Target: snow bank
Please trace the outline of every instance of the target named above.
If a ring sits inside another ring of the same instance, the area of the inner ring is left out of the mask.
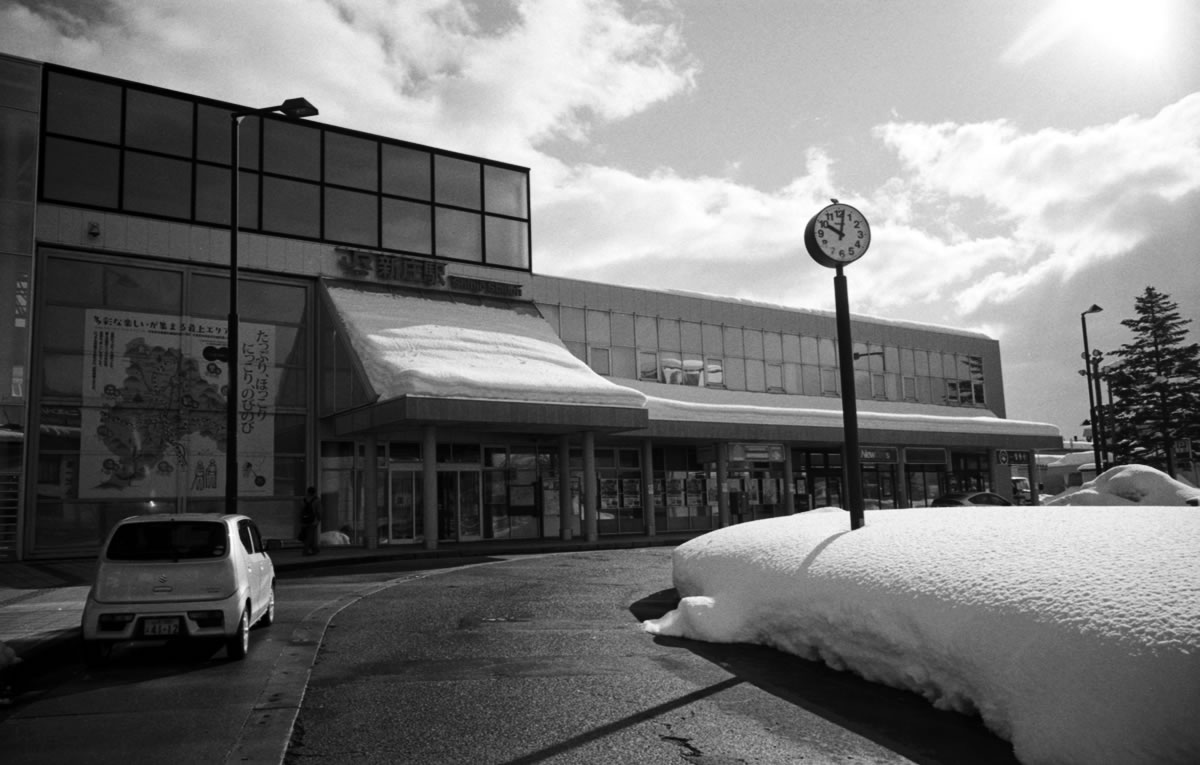
[[[1200,490],[1185,483],[1171,478],[1157,469],[1142,465],[1127,465],[1116,467],[1104,472],[1091,481],[1061,494],[1045,503],[1049,505],[1074,505],[1109,506],[1133,504],[1154,505],[1186,505],[1189,499],[1200,497]]]
[[[737,525],[702,536],[675,549],[674,582],[683,599],[675,611],[643,625],[648,632],[708,641],[761,643],[923,695],[939,708],[978,713],[992,730],[1011,741],[1024,763],[1200,763],[1200,569],[1195,565],[1200,536],[1200,513],[1190,507],[920,508],[867,513],[867,526],[851,533],[846,513],[810,513]]]

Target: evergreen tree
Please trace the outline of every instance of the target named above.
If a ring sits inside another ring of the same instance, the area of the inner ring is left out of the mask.
[[[1101,407],[1106,427],[1108,448],[1113,452],[1116,464],[1138,463],[1152,465],[1174,476],[1178,459],[1173,448],[1177,439],[1190,438],[1200,447],[1200,343],[1185,344],[1189,319],[1183,319],[1178,312],[1178,305],[1150,286],[1134,301],[1137,317],[1120,322],[1134,333],[1134,340],[1108,355],[1119,360],[1103,372],[1113,403]]]

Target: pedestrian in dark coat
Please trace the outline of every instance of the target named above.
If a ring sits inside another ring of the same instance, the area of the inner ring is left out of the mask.
[[[300,516],[301,530],[300,538],[303,543],[303,554],[308,555],[318,554],[320,550],[320,527],[321,515],[320,500],[315,487],[309,486],[304,497]]]

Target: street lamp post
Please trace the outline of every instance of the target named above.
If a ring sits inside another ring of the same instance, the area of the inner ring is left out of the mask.
[[[1093,451],[1096,474],[1099,475],[1103,470],[1101,448],[1099,438],[1099,428],[1097,420],[1097,411],[1096,392],[1093,388],[1094,382],[1091,353],[1088,340],[1086,316],[1104,310],[1099,306],[1095,304],[1081,313],[1081,320],[1084,348],[1083,359],[1085,363],[1085,375],[1087,384],[1089,403],[1089,417],[1092,427],[1092,437]]]
[[[319,111],[304,98],[290,98],[277,106],[231,112],[230,148],[231,162],[229,308],[227,323],[227,346],[225,351],[228,373],[228,387],[226,399],[226,455],[225,512],[237,512],[239,463],[237,451],[238,416],[238,337],[239,329],[238,306],[238,257],[240,166],[240,126],[242,117],[278,113],[295,120],[317,115]]]

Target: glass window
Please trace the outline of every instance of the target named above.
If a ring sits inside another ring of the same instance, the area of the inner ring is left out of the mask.
[[[803,364],[800,368],[801,386],[801,392],[806,395],[821,395],[823,391],[821,385],[821,371],[819,367],[814,365]]]
[[[239,284],[240,292],[239,296],[240,312],[243,319],[267,322],[274,322],[299,324],[305,322],[306,291],[304,287],[299,285],[243,279]],[[226,286],[228,280],[221,280]]]
[[[264,126],[263,167],[264,171],[310,180],[320,180],[321,132],[318,128],[301,123],[274,119],[263,120]]]
[[[636,346],[634,328],[634,318],[632,314],[615,312],[611,314],[611,336],[613,345],[633,347]]]
[[[384,193],[424,200],[430,200],[431,156],[429,152],[417,150],[384,143],[382,147],[382,189]]]
[[[743,332],[745,358],[761,359],[760,360],[764,358],[764,345],[763,334],[760,330],[746,329]]]
[[[837,394],[839,387],[837,370],[826,367],[820,368],[821,380],[821,392],[824,394]]]
[[[102,286],[102,267],[96,263],[55,257],[47,260],[47,271],[44,284],[54,286],[54,302],[79,305],[90,307],[103,305]]]
[[[530,268],[528,224],[522,221],[516,221],[488,216],[485,218],[486,254],[488,265],[508,266],[526,269]]]
[[[563,340],[584,341],[586,336],[585,313],[583,309],[563,306],[560,311],[560,335]]]
[[[892,346],[887,346],[883,348],[884,355],[882,357],[884,364],[883,368],[887,371],[892,372],[896,372],[900,371],[900,349]]]
[[[43,157],[44,164],[43,193],[48,200],[115,208],[118,202],[119,149],[48,137]]]
[[[683,321],[680,322],[681,342],[681,346],[684,351],[697,354],[701,353],[703,349],[701,327],[699,323]]]
[[[919,376],[930,376],[930,368],[928,352],[924,350],[914,350],[916,373]]]
[[[612,375],[618,377],[628,379],[638,379],[636,364],[636,355],[633,348],[619,347],[611,348],[611,355]]]
[[[138,148],[190,158],[192,154],[192,103],[181,99],[127,88],[126,96],[125,145],[131,147]]]
[[[481,204],[481,168],[478,162],[470,161],[436,154],[434,160],[435,201],[440,204],[446,204],[478,210]]]
[[[726,357],[745,357],[742,329],[734,327],[724,327],[723,337],[724,343],[724,350]]]
[[[491,166],[484,166],[484,188],[485,208],[487,212],[523,218],[528,218],[526,175],[522,172]]]
[[[660,381],[657,352],[640,351],[638,354],[638,379],[642,381],[651,381],[656,382]]]
[[[766,390],[766,381],[764,365],[763,361],[755,359],[748,359],[746,362],[746,391],[763,392]]]
[[[590,365],[593,371],[601,375],[609,375],[611,370],[610,365],[609,350],[606,348],[590,348]]]
[[[607,347],[611,345],[611,329],[608,311],[586,310],[586,323],[587,339],[590,345]]]
[[[41,73],[40,66],[32,63],[9,60],[0,60],[0,102],[13,108],[29,111],[37,111],[40,103],[40,95]]]
[[[767,361],[776,362],[781,362],[783,359],[783,339],[779,333],[771,332],[763,332],[764,356]]]
[[[116,85],[56,72],[50,72],[48,78],[47,106],[45,118],[47,131],[116,144],[120,142],[122,88]]]
[[[766,387],[768,391],[784,391],[783,374],[783,366],[780,364],[766,363]]]
[[[658,320],[659,342],[659,348],[666,350],[677,351],[681,350],[680,339],[680,332],[679,321],[675,319],[660,319]]]
[[[724,386],[724,366],[722,358],[711,357],[705,358],[704,385],[714,387],[720,387]]]
[[[123,210],[181,218],[191,218],[192,162],[126,151],[125,156],[125,176],[123,186]]]
[[[813,337],[803,336],[800,339],[800,361],[805,364],[819,366],[820,360],[818,349],[818,339]]]
[[[238,163],[241,168],[250,169],[258,169],[260,162],[260,137],[262,120],[257,117],[246,117],[241,119],[238,138],[239,154]],[[226,137],[227,145],[230,139]]]
[[[261,226],[262,230],[313,238],[320,236],[320,187],[312,184],[270,177],[263,177],[262,221]]]
[[[782,347],[783,361],[788,362],[797,363],[801,362],[800,340],[799,336],[783,334],[782,339]]]
[[[230,193],[228,169],[202,164],[195,164],[195,215],[197,221],[222,225],[229,225],[229,197]]]
[[[373,191],[378,190],[378,144],[374,141],[329,131],[325,133],[325,182]]]
[[[638,315],[635,319],[636,344],[639,348],[658,349],[658,328],[657,321],[654,317],[650,317]]]
[[[382,202],[383,210],[383,247],[423,254],[432,254],[432,208],[426,204],[384,198]]]
[[[745,361],[740,358],[726,358],[724,361],[723,379],[725,387],[731,390],[746,390],[746,370]]]
[[[702,334],[703,350],[705,354],[715,356],[720,356],[724,354],[723,341],[722,337],[723,333],[720,325],[702,324]]]
[[[901,374],[911,376],[915,375],[915,357],[913,349],[907,348],[902,348],[899,353],[899,357],[900,366],[899,370]]]
[[[378,197],[374,195],[327,187],[325,191],[325,206],[324,210],[325,222],[324,239],[354,243],[373,247],[378,245]]]
[[[229,153],[231,134],[231,113],[229,109],[203,104],[197,104],[197,138],[196,159],[224,164],[228,164],[230,160]],[[254,120],[244,120],[240,133],[246,133],[247,123]]]
[[[819,364],[823,367],[836,367],[838,364],[836,342],[830,338],[819,338],[818,345]]]
[[[177,272],[108,265],[104,267],[104,284],[105,296],[104,307],[129,309],[150,312],[180,314],[182,306],[182,275]]]
[[[436,221],[435,230],[436,243],[435,252],[439,257],[463,260],[474,262],[482,262],[481,216],[478,214],[443,208],[435,208]]]

